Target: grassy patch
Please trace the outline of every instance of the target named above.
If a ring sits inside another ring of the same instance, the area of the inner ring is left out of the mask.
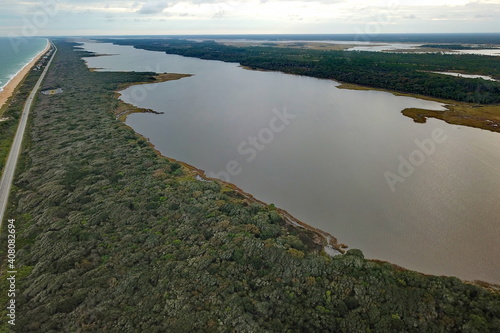
[[[441,120],[454,125],[459,125],[483,129],[495,132],[500,132],[500,106],[483,106],[463,104],[457,104],[453,105],[446,105],[447,111],[437,111],[413,108],[409,108],[402,111],[403,114],[411,118],[418,123],[425,123],[427,118],[433,118]]]
[[[495,132],[500,132],[500,105],[482,105],[432,98],[421,95],[399,93],[387,90],[374,88],[352,84],[344,83],[336,87],[339,89],[358,90],[362,91],[373,90],[388,92],[398,96],[403,96],[419,98],[445,104],[446,110],[440,111],[412,108],[408,108],[402,111],[403,115],[411,118],[418,123],[425,123],[427,118],[433,118],[441,120],[454,125],[459,125],[483,129]]]

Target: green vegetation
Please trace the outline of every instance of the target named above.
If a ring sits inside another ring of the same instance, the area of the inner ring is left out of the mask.
[[[486,75],[500,79],[500,61],[497,57],[473,55],[451,55],[438,53],[426,54],[412,54],[369,52],[354,52],[268,47],[238,47],[218,44],[212,41],[198,42],[170,39],[137,39],[111,40],[106,41],[121,45],[132,45],[137,48],[164,52],[203,59],[237,62],[252,69],[274,70],[286,73],[338,80],[343,82],[407,93],[419,94],[432,97],[472,103],[489,104],[500,104],[500,82],[441,75],[429,72],[436,71],[450,71]]]
[[[6,121],[0,121],[0,177],[4,168],[19,122],[25,101],[28,97],[31,91],[35,85],[42,71],[30,71],[24,79],[20,87],[15,90],[13,94],[9,99],[2,107],[0,111],[0,119],[4,118]]]
[[[398,268],[387,263],[365,260],[360,250],[349,250],[346,254],[331,258],[323,252],[323,246],[314,242],[316,233],[291,226],[274,206],[261,204],[220,182],[196,180],[194,171],[158,155],[146,140],[114,118],[118,105],[114,92],[125,83],[154,81],[153,73],[126,73],[90,72],[80,58],[85,53],[73,50],[74,44],[56,40],[58,51],[44,85],[63,87],[65,94],[41,97],[33,113],[28,147],[24,153],[8,217],[16,219],[18,282],[16,332],[364,332],[500,332],[500,296],[497,291],[465,283],[455,278],[427,276]],[[2,331],[8,330],[5,315],[6,294],[0,294]],[[4,229],[1,239],[2,256],[5,257],[6,234]]]
[[[128,87],[139,84],[152,84],[170,81],[192,76],[191,74],[162,73],[164,74],[154,74],[154,80],[151,80],[151,77],[147,77],[148,81],[146,82],[128,82],[130,83],[120,85],[119,90],[124,90]],[[162,112],[158,112],[150,109],[138,108],[130,104],[125,103],[120,100],[118,106],[114,112],[116,116],[116,118],[124,122],[130,114],[137,113],[145,113],[162,114]]]
[[[461,125],[484,129],[496,132],[500,132],[500,106],[486,106],[476,107],[464,104],[465,103],[453,103],[455,104],[447,105],[447,111],[437,111],[411,108],[403,110],[402,113],[411,118],[418,123],[425,123],[429,117],[442,120],[450,124]]]

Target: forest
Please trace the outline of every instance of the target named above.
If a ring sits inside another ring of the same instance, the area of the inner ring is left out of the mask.
[[[254,69],[281,71],[285,73],[310,76],[319,78],[332,79],[343,82],[405,93],[419,94],[436,98],[479,104],[500,104],[500,82],[478,79],[470,79],[431,73],[433,71],[448,71],[491,76],[500,81],[500,61],[497,57],[474,55],[462,55],[435,53],[425,54],[385,53],[380,52],[342,51],[281,48],[262,46],[253,46],[239,47],[220,44],[213,41],[199,42],[177,39],[104,39],[101,41],[112,42],[119,45],[131,45],[137,48],[205,59],[239,63],[244,66]]]
[[[81,57],[90,55],[76,48],[77,44],[63,40],[54,40],[58,50],[43,87],[62,87],[65,93],[51,96],[39,95],[30,120],[29,131],[7,217],[16,219],[17,241],[17,319],[15,327],[8,327],[6,317],[7,293],[0,294],[1,331],[30,332],[414,332],[500,332],[500,295],[497,288],[483,283],[465,283],[456,278],[428,276],[383,262],[365,259],[361,250],[353,249],[333,257],[326,254],[315,233],[291,225],[276,207],[258,202],[220,181],[199,179],[195,170],[158,154],[148,141],[116,118],[120,105],[115,92],[134,82],[154,82],[154,73],[89,71]],[[6,246],[1,245],[2,273],[6,271]],[[0,290],[6,290],[8,281],[1,279]],[[5,228],[0,237],[1,244],[6,244]]]

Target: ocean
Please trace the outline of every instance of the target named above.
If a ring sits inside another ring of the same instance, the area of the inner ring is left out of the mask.
[[[0,37],[0,91],[3,90],[4,86],[25,66],[39,53],[46,47],[47,39],[43,38],[16,38]]]

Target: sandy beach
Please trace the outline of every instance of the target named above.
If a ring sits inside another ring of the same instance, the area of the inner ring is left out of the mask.
[[[0,108],[3,106],[15,90],[17,86],[21,83],[24,78],[38,61],[42,56],[46,52],[50,49],[50,44],[47,40],[46,48],[37,55],[30,63],[23,67],[23,69],[12,79],[8,83],[3,89],[0,93]]]

